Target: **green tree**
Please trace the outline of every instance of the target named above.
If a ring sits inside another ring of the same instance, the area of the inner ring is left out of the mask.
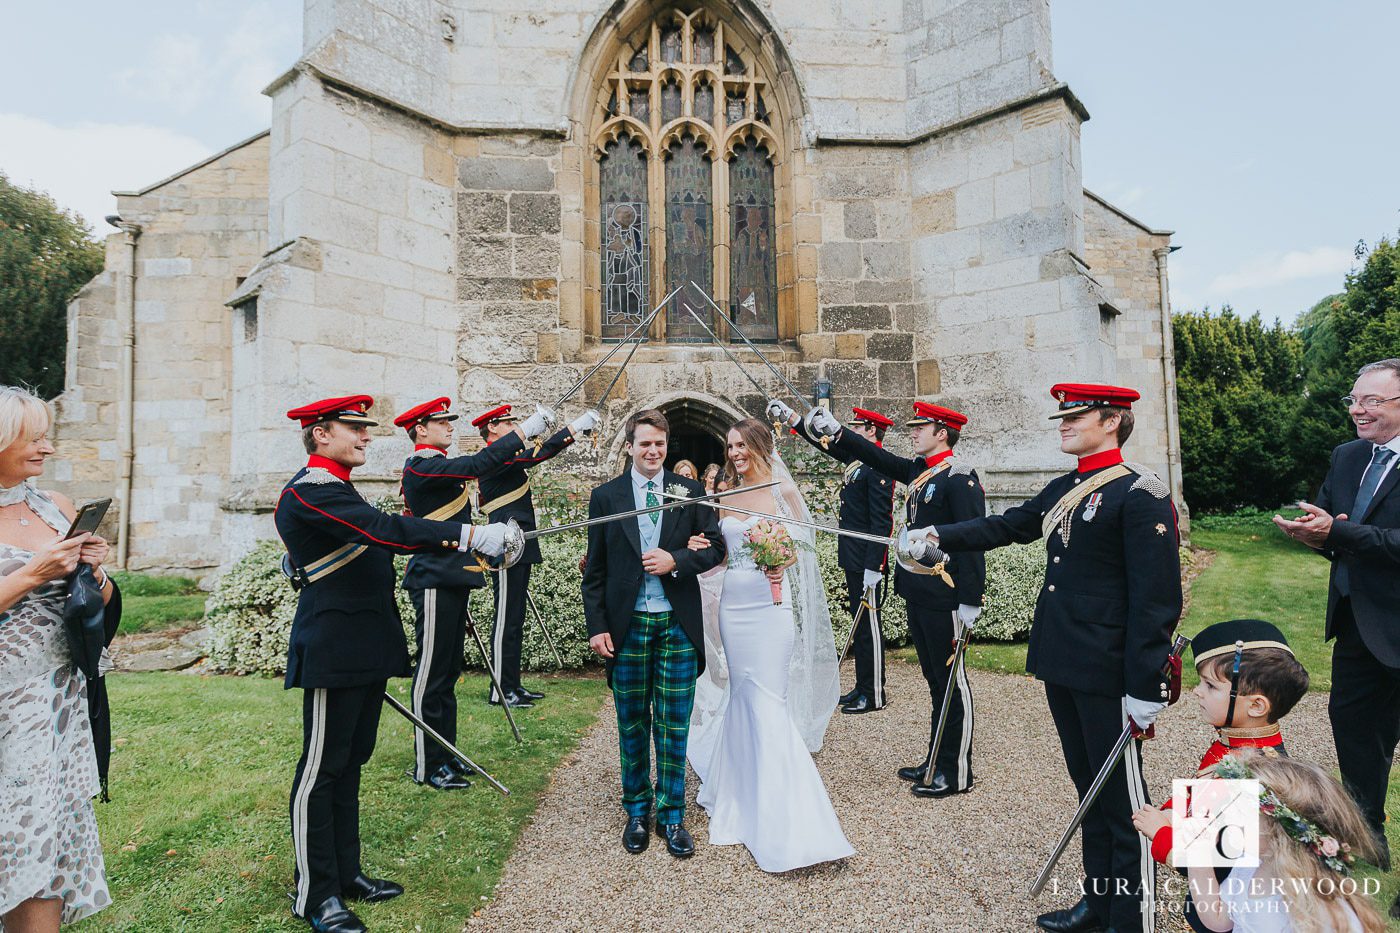
[[[1174,327],[1184,491],[1193,512],[1220,512],[1247,506],[1270,508],[1301,494],[1306,473],[1296,454],[1299,439],[1298,416],[1304,401],[1303,340],[1276,321],[1267,327],[1258,314],[1243,319],[1227,306],[1216,316],[1207,310],[1174,314]]]
[[[1344,292],[1318,304],[1299,321],[1299,333],[1305,344],[1306,398],[1300,414],[1300,426],[1308,441],[1303,453],[1308,459],[1306,474],[1310,486],[1319,483],[1327,468],[1331,448],[1355,437],[1355,430],[1338,399],[1349,392],[1359,368],[1369,362],[1400,356],[1400,243],[1384,237],[1371,249],[1360,243],[1355,251],[1360,266],[1346,276]]]
[[[56,396],[63,388],[66,344],[66,306],[80,288],[103,268],[103,251],[81,218],[63,209],[46,193],[16,185],[0,172],[0,383],[29,385],[45,398]]]

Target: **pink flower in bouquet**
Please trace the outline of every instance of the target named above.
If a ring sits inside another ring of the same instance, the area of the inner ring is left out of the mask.
[[[1336,856],[1341,849],[1336,839],[1330,836],[1325,836],[1321,838],[1319,845],[1324,856],[1331,857]]]
[[[796,546],[785,525],[770,519],[762,519],[754,524],[746,534],[746,549],[754,563],[763,571],[786,567],[793,562],[796,552]],[[774,605],[782,605],[782,582],[769,581]]]

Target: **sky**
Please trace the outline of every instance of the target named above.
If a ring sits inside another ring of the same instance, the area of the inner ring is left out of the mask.
[[[1083,184],[1152,228],[1175,230],[1170,273],[1175,310],[1232,307],[1289,322],[1322,297],[1340,291],[1359,239],[1371,243],[1400,229],[1400,121],[1389,70],[1400,25],[1400,2],[1376,0],[1323,4],[1301,0],[1181,0],[1171,5],[1122,0],[1052,0],[1054,72],[1073,89],[1092,115],[1082,132]],[[301,43],[301,0],[145,0],[125,4],[72,0],[65,3],[5,3],[6,54],[0,57],[0,169],[15,181],[43,188],[106,235],[105,215],[116,210],[110,191],[142,187],[268,127],[271,106],[260,90],[295,62]]]

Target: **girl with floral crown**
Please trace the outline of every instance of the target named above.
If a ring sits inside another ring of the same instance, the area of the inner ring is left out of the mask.
[[[1199,918],[1209,930],[1242,933],[1384,933],[1385,924],[1365,893],[1363,882],[1350,874],[1356,857],[1374,859],[1376,843],[1359,810],[1341,785],[1315,764],[1255,751],[1241,751],[1222,760],[1215,768],[1216,778],[1259,780],[1259,867],[1236,867],[1223,882],[1218,882],[1212,867],[1190,867],[1188,877]]]

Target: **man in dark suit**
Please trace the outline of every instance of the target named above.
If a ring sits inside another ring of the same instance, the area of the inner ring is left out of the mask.
[[[1295,522],[1275,515],[1274,522],[1292,537],[1313,548],[1332,561],[1325,632],[1327,640],[1335,639],[1329,710],[1342,777],[1382,842],[1385,862],[1390,862],[1383,829],[1385,797],[1394,753],[1400,738],[1400,357],[1365,365],[1359,372],[1350,394],[1344,399],[1359,439],[1336,447],[1315,504],[1301,503],[1305,514]],[[1399,899],[1390,912],[1400,919]]]
[[[686,747],[696,679],[704,667],[701,596],[697,576],[724,561],[725,549],[714,509],[691,505],[590,526],[582,590],[591,650],[604,658],[617,709],[624,809],[628,817],[622,843],[633,854],[646,850],[654,802],[657,831],[674,857],[689,857],[695,848],[684,826]],[[665,493],[681,486],[690,497],[704,494],[699,484],[663,469],[670,426],[661,411],[647,409],[630,417],[624,430],[632,465],[624,474],[594,489],[589,502],[590,519],[661,504]],[[651,782],[650,749],[654,722],[657,782]],[[693,551],[687,546],[692,535],[704,535],[710,547]]]

